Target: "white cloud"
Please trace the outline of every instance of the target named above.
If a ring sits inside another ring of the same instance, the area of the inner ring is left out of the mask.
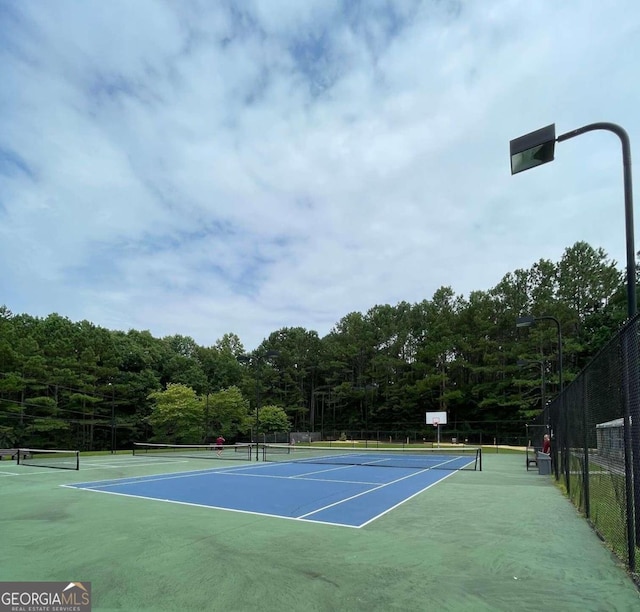
[[[640,133],[637,114],[640,11],[632,1],[563,5],[502,0],[461,3],[412,2],[358,4],[337,2],[266,2],[224,6],[207,3],[16,3],[1,15],[0,69],[8,84],[0,93],[0,250],[2,300],[13,310],[41,316],[53,311],[113,328],[149,329],[156,335],[182,333],[208,345],[227,332],[236,332],[250,349],[278,327],[300,325],[324,334],[346,313],[379,304],[428,299],[441,284],[461,293],[492,288],[504,274],[543,258],[557,259],[577,239],[602,247],[624,266],[624,223],[619,144],[613,135],[593,133],[558,145],[554,164],[514,177],[509,176],[508,140],[554,121],[559,133],[599,120],[623,124],[637,149]]]

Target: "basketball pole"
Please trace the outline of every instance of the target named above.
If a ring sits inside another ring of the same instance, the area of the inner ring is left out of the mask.
[[[425,419],[426,424],[435,426],[437,429],[437,448],[440,448],[440,424],[442,423],[447,424],[447,412],[426,412]]]

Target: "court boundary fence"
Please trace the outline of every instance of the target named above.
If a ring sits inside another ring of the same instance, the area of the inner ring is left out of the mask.
[[[547,405],[532,425],[547,428],[552,438],[551,452],[553,477],[564,487],[569,498],[601,538],[625,564],[640,587],[640,578],[637,573],[637,556],[640,551],[640,360],[639,331],[640,319],[638,315],[626,323],[567,387]]]

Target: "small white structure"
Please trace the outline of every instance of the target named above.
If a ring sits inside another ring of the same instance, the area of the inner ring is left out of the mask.
[[[623,461],[624,457],[624,418],[617,419],[597,424],[596,425],[596,431],[597,447],[599,455],[615,460]]]

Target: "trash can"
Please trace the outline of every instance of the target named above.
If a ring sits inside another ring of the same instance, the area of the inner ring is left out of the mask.
[[[456,437],[452,438],[452,444],[454,444],[454,445],[458,443],[458,441]]]
[[[540,475],[551,475],[551,459],[550,455],[540,452],[538,452],[537,456],[537,460],[539,472]]]

